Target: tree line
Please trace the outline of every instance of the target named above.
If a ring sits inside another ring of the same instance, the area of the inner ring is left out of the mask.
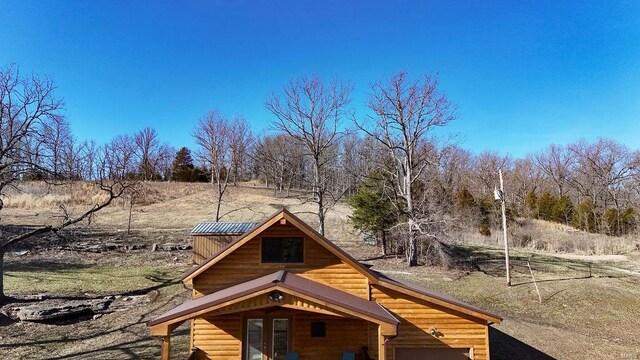
[[[145,181],[183,181],[212,183],[216,196],[215,221],[222,219],[220,208],[229,187],[247,180],[259,180],[278,196],[298,195],[316,206],[319,232],[324,234],[326,213],[338,202],[347,201],[354,209],[351,220],[367,237],[380,244],[383,250],[404,254],[409,265],[417,265],[419,257],[431,252],[442,257],[441,243],[452,228],[466,226],[487,236],[498,224],[498,205],[492,197],[499,169],[504,172],[509,218],[527,217],[559,222],[587,231],[613,235],[625,235],[637,232],[640,195],[640,153],[611,139],[600,139],[594,142],[580,141],[566,145],[555,144],[520,159],[488,151],[476,155],[435,130],[458,118],[457,107],[440,88],[437,77],[426,74],[416,77],[400,72],[370,85],[364,111],[356,114],[351,103],[353,88],[350,82],[340,79],[325,80],[316,76],[294,78],[266,97],[264,106],[273,115],[269,131],[256,132],[243,115],[228,115],[212,108],[196,121],[191,131],[195,146],[176,149],[164,142],[153,128],[147,127],[133,134],[119,135],[102,145],[90,140],[77,141],[60,111],[64,104],[53,95],[56,86],[46,78],[23,79],[15,66],[1,71],[2,122],[0,151],[0,194],[6,195],[5,188],[26,180]],[[40,94],[41,102],[33,111],[25,111],[19,122],[7,109],[31,108],[34,94]]]

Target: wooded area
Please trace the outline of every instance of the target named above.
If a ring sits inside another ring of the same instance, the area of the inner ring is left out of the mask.
[[[439,88],[437,78],[426,75],[413,78],[403,71],[370,86],[366,113],[356,113],[349,108],[353,89],[348,82],[338,79],[325,81],[317,76],[295,78],[265,99],[265,106],[273,114],[272,131],[255,130],[242,115],[229,116],[212,109],[195,122],[192,132],[196,147],[177,150],[164,142],[153,128],[147,127],[133,134],[122,134],[103,144],[74,137],[70,126],[62,114],[63,104],[55,94],[55,85],[46,77],[22,77],[15,65],[0,71],[1,128],[0,169],[0,194],[5,197],[9,188],[28,180],[45,180],[54,184],[72,180],[125,185],[141,181],[191,181],[210,182],[215,185],[218,205],[214,220],[225,219],[220,210],[227,187],[248,180],[258,180],[281,196],[302,196],[317,206],[319,232],[323,232],[325,214],[336,202],[347,199],[354,208],[353,222],[367,237],[376,239],[386,251],[406,254],[408,264],[415,265],[423,244],[438,246],[452,228],[469,225],[485,236],[498,224],[498,204],[492,199],[499,169],[504,173],[509,218],[538,218],[570,225],[585,231],[619,236],[638,233],[640,200],[640,152],[611,139],[582,140],[569,144],[555,144],[522,158],[490,152],[472,153],[436,130],[457,118],[456,107]],[[132,205],[136,193],[131,191]]]

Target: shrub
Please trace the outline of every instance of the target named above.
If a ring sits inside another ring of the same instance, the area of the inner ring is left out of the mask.
[[[491,232],[489,227],[486,223],[482,223],[479,229],[479,233],[482,235],[487,237],[491,235]]]

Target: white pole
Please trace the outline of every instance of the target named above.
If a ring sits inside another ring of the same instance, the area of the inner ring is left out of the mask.
[[[530,265],[530,261],[527,262],[529,270],[533,280],[534,284],[539,300],[540,303],[542,303],[541,297],[536,281],[532,271],[532,269]]]
[[[499,170],[500,190],[500,195],[502,215],[502,220],[503,232],[505,251],[506,275],[507,281],[507,285],[511,286],[510,270],[509,259],[509,251],[507,235],[506,205],[506,200],[505,196],[503,180],[502,172],[503,171]]]

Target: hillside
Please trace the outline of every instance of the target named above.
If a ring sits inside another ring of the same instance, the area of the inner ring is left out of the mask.
[[[76,231],[66,240],[54,238],[32,242],[23,246],[27,252],[9,254],[6,259],[6,292],[23,302],[37,301],[25,296],[46,293],[49,298],[67,299],[91,296],[120,295],[126,297],[144,296],[140,304],[87,321],[56,325],[10,321],[5,318],[0,329],[0,358],[101,359],[124,358],[152,358],[159,353],[158,343],[147,336],[145,322],[189,296],[188,291],[174,282],[190,265],[190,251],[184,250],[150,252],[150,243],[188,243],[188,231],[197,221],[210,221],[213,208],[212,188],[207,184],[183,184],[151,183],[133,210],[131,235],[126,233],[129,209],[126,203],[120,202],[98,215],[89,226]],[[378,259],[376,249],[363,244],[357,233],[348,223],[349,208],[341,203],[329,213],[327,221],[328,236],[359,260],[368,262],[376,269],[425,285],[502,315],[505,319],[502,324],[494,325],[491,335],[493,358],[513,358],[514,354],[536,358],[580,359],[593,357],[606,359],[633,358],[640,354],[640,342],[637,338],[638,298],[640,294],[640,252],[633,250],[636,239],[592,237],[540,221],[526,222],[527,231],[548,242],[554,239],[581,239],[622,243],[614,255],[600,256],[587,249],[577,254],[531,252],[535,245],[513,251],[514,286],[506,287],[503,276],[504,268],[498,238],[478,238],[474,233],[461,236],[456,247],[461,256],[471,267],[466,272],[428,267],[407,268],[401,258]],[[89,204],[93,196],[85,184],[74,184],[68,189],[50,188],[41,183],[32,183],[6,198],[1,221],[4,229],[56,220],[60,203],[65,203],[70,211],[78,211]],[[284,205],[305,220],[315,225],[313,206],[295,197],[275,197],[272,190],[245,185],[232,189],[222,212],[233,211],[223,221],[259,221]],[[74,241],[97,243],[133,243],[147,245],[142,249],[96,252],[81,252],[70,249]],[[527,263],[531,265],[543,300],[539,303]],[[187,349],[176,346],[172,351],[184,354]],[[188,336],[186,329],[177,329],[181,337]],[[180,337],[173,337],[174,344],[185,341]]]

